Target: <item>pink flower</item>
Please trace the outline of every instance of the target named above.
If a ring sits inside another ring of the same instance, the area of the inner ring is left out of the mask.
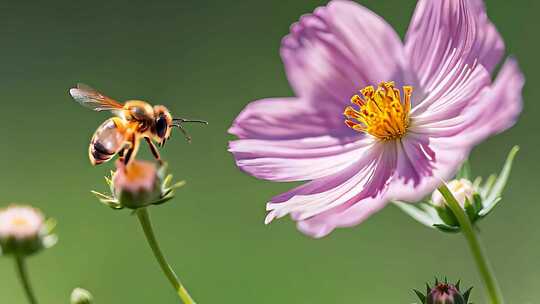
[[[289,214],[296,220],[301,231],[314,237],[323,237],[336,228],[356,225],[394,200],[416,202],[433,191],[441,180],[451,178],[474,146],[489,136],[503,131],[514,124],[522,108],[521,93],[524,79],[514,58],[506,60],[494,82],[490,75],[504,54],[504,42],[488,18],[481,0],[420,0],[403,43],[395,32],[382,18],[354,2],[335,0],[300,19],[282,41],[281,53],[287,75],[297,97],[263,99],[249,104],[236,119],[229,131],[240,139],[231,142],[229,148],[242,170],[258,178],[279,182],[310,181],[272,199],[267,205],[266,223]]]

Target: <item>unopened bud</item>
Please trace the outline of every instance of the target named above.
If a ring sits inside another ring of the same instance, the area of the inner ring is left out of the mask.
[[[444,283],[440,283],[433,287],[427,296],[427,304],[467,304],[457,288],[452,284]]]
[[[84,289],[80,288],[75,288],[71,294],[70,300],[71,304],[91,304],[93,300],[93,298],[90,292]]]
[[[465,179],[456,179],[458,180],[453,180],[447,184],[448,189],[451,191],[455,198],[463,209],[467,200],[472,201],[472,198],[475,192],[474,186],[469,180]],[[446,202],[444,198],[440,192],[437,190],[432,193],[432,201],[435,206],[441,207],[445,206]]]
[[[146,161],[133,160],[126,167],[122,161],[117,161],[117,170],[114,174],[112,181],[115,195],[123,207],[134,209],[147,206],[160,199],[161,191],[161,186],[157,168],[154,163]]]

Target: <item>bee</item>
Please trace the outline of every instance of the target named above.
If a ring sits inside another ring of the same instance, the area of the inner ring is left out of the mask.
[[[151,106],[148,102],[137,100],[129,100],[123,103],[117,101],[84,84],[78,84],[75,88],[71,88],[69,92],[73,99],[80,104],[95,111],[111,111],[116,117],[109,118],[98,127],[91,139],[88,152],[91,163],[97,165],[108,161],[118,154],[121,160],[127,165],[132,158],[137,154],[142,137],[147,142],[154,157],[161,162],[161,157],[154,141],[162,148],[170,137],[173,126],[179,128],[189,143],[192,139],[182,124],[191,122],[207,124],[204,120],[193,120],[181,118],[173,118],[168,109],[162,105]]]

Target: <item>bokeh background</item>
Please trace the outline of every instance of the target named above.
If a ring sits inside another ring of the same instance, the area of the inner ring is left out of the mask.
[[[113,164],[93,168],[87,160],[87,144],[94,130],[109,115],[89,111],[72,102],[66,91],[77,82],[85,82],[118,99],[139,98],[165,104],[177,115],[210,120],[209,127],[189,126],[194,139],[190,146],[178,134],[162,152],[175,176],[188,181],[175,200],[151,211],[159,239],[171,263],[199,303],[415,303],[411,288],[421,288],[437,274],[475,286],[473,301],[483,304],[482,288],[465,243],[460,235],[445,235],[418,224],[391,205],[356,228],[338,230],[325,239],[314,240],[300,234],[288,218],[263,226],[265,200],[293,186],[256,180],[238,171],[225,147],[232,136],[225,134],[236,114],[250,101],[263,97],[292,95],[278,53],[280,40],[299,16],[326,2],[313,0],[277,1],[242,0],[230,1],[189,0],[175,1],[94,1],[83,3],[65,0],[39,3],[3,1],[0,11],[0,95],[1,99],[0,206],[13,202],[31,203],[58,219],[59,245],[29,260],[32,280],[41,303],[67,303],[70,291],[79,285],[92,291],[97,303],[178,303],[177,299],[156,264],[136,220],[128,211],[113,211],[99,204],[89,190],[106,190],[103,178]],[[539,135],[540,95],[535,88],[540,81],[538,54],[540,47],[537,37],[539,1],[487,1],[488,13],[506,40],[508,51],[517,57],[528,81],[524,90],[525,108],[517,127],[480,145],[471,156],[475,174],[486,175],[498,170],[511,146],[518,143],[522,148],[501,206],[481,224],[482,236],[509,303],[540,303],[540,238],[538,234],[540,151]],[[362,0],[363,4],[382,15],[403,37],[416,1],[390,0]],[[26,303],[10,259],[0,259],[0,303]],[[151,157],[146,148],[139,156]]]

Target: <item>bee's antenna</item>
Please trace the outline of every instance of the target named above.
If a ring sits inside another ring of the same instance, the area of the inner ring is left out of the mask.
[[[189,144],[190,142],[191,144],[192,139],[188,132],[187,131],[181,124],[176,124],[178,125],[173,125],[179,128],[182,133],[183,133],[185,137]]]
[[[192,138],[191,137],[187,131],[183,126],[182,123],[189,122],[193,122],[205,124],[208,124],[208,122],[203,120],[196,120],[180,118],[173,118],[173,121],[172,126],[177,127],[178,127],[185,137],[188,142],[191,143]]]
[[[203,120],[191,119],[177,118],[173,118],[173,122],[182,123],[188,122],[189,123],[193,122],[197,123],[208,124],[208,122]]]

